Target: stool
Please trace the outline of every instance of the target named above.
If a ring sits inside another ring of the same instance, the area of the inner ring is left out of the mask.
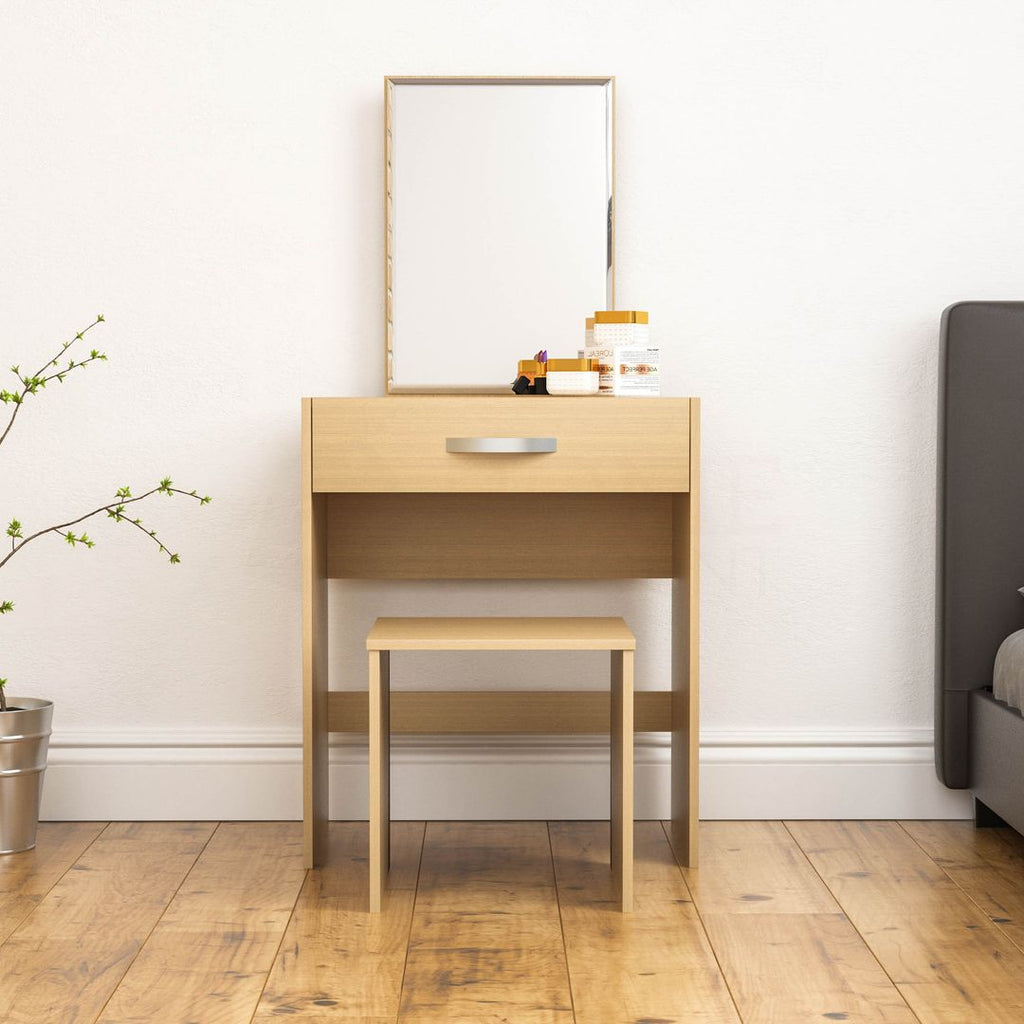
[[[611,859],[611,867],[622,912],[631,912],[633,901],[633,666],[636,639],[622,618],[559,617],[533,618],[468,617],[464,618],[378,618],[367,636],[369,668],[369,903],[372,914],[380,911],[389,863],[390,805],[389,765],[390,749],[389,701],[390,695],[390,652],[394,650],[441,651],[499,650],[608,650],[611,654]]]

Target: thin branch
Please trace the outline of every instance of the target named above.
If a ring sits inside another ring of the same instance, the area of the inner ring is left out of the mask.
[[[117,500],[99,507],[72,520],[51,526],[21,539],[21,543],[15,544],[12,536],[12,550],[0,562],[0,569],[30,542],[48,533],[56,533],[68,539],[69,528],[104,512],[117,521],[126,521],[137,527],[154,541],[162,552],[167,552],[175,563],[179,559],[173,554],[157,538],[154,531],[148,531],[143,528],[140,520],[134,520],[122,513],[126,505],[142,501],[156,493],[177,494],[195,498],[202,504],[207,504],[212,500],[208,497],[200,497],[195,491],[189,492],[170,486],[170,481],[165,481],[138,497],[127,497],[127,487],[124,494],[119,494]],[[72,534],[70,543],[75,543],[81,540]]]
[[[64,370],[45,378],[42,377],[46,370],[57,365],[57,360],[77,341],[81,340],[87,332],[106,319],[101,313],[89,326],[77,333],[73,339],[63,343],[60,351],[50,359],[31,377],[22,377],[18,368],[12,368],[22,385],[22,389],[19,393],[11,394],[9,400],[14,402],[14,408],[5,429],[0,437],[1,446],[11,430],[26,396],[56,377],[62,380],[64,375],[97,359],[107,359],[104,355],[97,353],[91,354],[89,358]]]
[[[94,361],[100,360],[105,361],[107,357],[100,352],[96,352],[85,359],[70,365],[62,370],[59,370],[46,377],[41,377],[37,374],[34,378],[29,378],[30,381],[34,381],[37,387],[42,386],[44,387],[47,382],[57,379],[63,382],[64,377],[73,370],[81,368]]]

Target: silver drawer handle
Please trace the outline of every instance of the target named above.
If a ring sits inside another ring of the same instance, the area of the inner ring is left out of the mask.
[[[557,438],[549,437],[447,437],[445,450],[449,453],[484,453],[488,454],[501,453],[519,454],[528,453],[551,453],[557,451]]]

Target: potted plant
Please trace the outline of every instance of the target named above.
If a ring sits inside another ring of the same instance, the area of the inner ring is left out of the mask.
[[[6,696],[7,678],[0,678],[0,853],[16,853],[34,847],[53,705],[48,699]],[[135,496],[127,485],[116,490],[112,501],[51,526],[29,532],[16,517],[8,522],[5,533],[10,543],[10,550],[0,550],[0,569],[29,544],[46,535],[60,536],[70,547],[93,548],[94,542],[80,525],[98,516],[134,527],[147,537],[172,564],[181,561],[129,507],[157,496],[185,495],[205,506],[212,499],[174,487],[170,478],[164,478],[155,486]],[[70,340],[34,374],[23,374],[18,365],[9,368],[19,381],[14,390],[0,390],[0,402],[12,410],[0,437],[0,446],[6,441],[26,401],[54,382],[61,383],[93,362],[106,360],[106,355],[93,348],[87,357],[76,360],[70,349],[105,318],[99,314],[93,322]],[[15,608],[12,600],[0,599],[0,615],[7,615]]]

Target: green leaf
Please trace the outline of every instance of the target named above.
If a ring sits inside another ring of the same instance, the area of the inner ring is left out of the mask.
[[[14,602],[7,600],[3,600],[5,601],[0,602],[0,614],[5,614],[11,612],[14,608]]]

